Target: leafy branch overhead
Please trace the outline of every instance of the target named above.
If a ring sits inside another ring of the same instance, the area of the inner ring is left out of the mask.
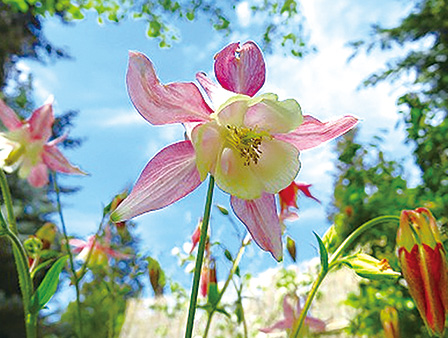
[[[3,2],[11,7],[14,12],[29,13],[33,16],[40,16],[44,17],[57,16],[68,22],[79,20],[83,19],[89,10],[97,13],[99,24],[107,21],[118,23],[128,18],[139,19],[147,21],[147,37],[158,39],[160,47],[168,47],[180,37],[175,26],[182,21],[177,21],[173,25],[173,20],[193,21],[202,16],[210,21],[211,26],[216,30],[228,34],[235,29],[235,18],[238,6],[248,6],[251,14],[256,17],[257,25],[256,29],[260,31],[259,41],[263,41],[263,48],[269,51],[276,47],[283,47],[295,56],[300,57],[307,52],[306,37],[303,26],[304,18],[300,10],[299,2],[295,0],[267,0],[250,6],[247,1],[237,0],[226,2],[219,2],[208,0],[162,0],[138,2],[133,0],[85,0],[69,1],[61,0],[51,1],[45,0],[37,2],[33,0],[4,0]],[[281,42],[277,45],[275,41]]]

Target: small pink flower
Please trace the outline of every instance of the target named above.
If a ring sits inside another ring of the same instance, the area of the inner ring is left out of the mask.
[[[110,217],[115,222],[126,220],[146,212],[165,207],[184,197],[198,187],[208,174],[214,175],[217,186],[231,195],[231,205],[236,215],[245,225],[258,245],[279,260],[282,256],[281,228],[275,204],[275,194],[289,185],[297,175],[300,165],[298,159],[299,151],[311,148],[336,137],[351,129],[357,122],[356,118],[347,116],[332,122],[323,123],[309,116],[302,116],[299,104],[294,100],[279,101],[275,94],[265,94],[254,96],[265,82],[265,65],[262,53],[254,42],[248,42],[242,45],[235,43],[229,45],[215,56],[215,75],[221,86],[211,81],[204,73],[197,74],[197,79],[208,95],[207,102],[194,83],[175,83],[164,85],[160,83],[150,60],[142,54],[131,51],[127,79],[128,90],[132,101],[139,113],[150,123],[155,125],[182,123],[186,128],[188,139],[171,145],[160,151],[146,166],[130,194]]]
[[[299,298],[290,296],[291,295],[285,295],[283,302],[284,319],[280,320],[272,326],[264,328],[258,330],[264,333],[270,333],[276,330],[291,330],[298,319],[302,311]],[[319,319],[309,316],[305,316],[305,324],[311,329],[316,332],[321,332],[325,331],[326,326],[325,322]],[[295,310],[292,304],[296,300],[296,308]]]
[[[95,242],[95,236],[89,236],[87,242],[83,240],[77,239],[70,239],[69,244],[73,247],[72,251],[76,254],[78,254],[77,258],[81,260],[86,260],[88,256],[90,250],[93,248],[91,256],[89,263],[93,265],[100,265],[107,264],[109,258],[121,259],[125,259],[130,258],[130,256],[122,253],[111,248],[109,243],[101,244],[98,238]],[[106,239],[107,243],[109,241]]]
[[[13,110],[0,99],[0,119],[9,131],[0,133],[0,167],[7,172],[11,172],[19,168],[18,174],[20,178],[27,179],[30,184],[35,187],[41,187],[48,184],[48,169],[58,172],[72,174],[84,174],[79,168],[72,166],[57,148],[56,145],[64,140],[65,136],[49,141],[52,134],[52,126],[54,122],[51,100],[33,112],[30,118],[24,121],[20,119]]]
[[[281,208],[280,217],[281,221],[287,220],[292,221],[297,219],[298,215],[296,211],[290,209],[298,209],[297,201],[298,195],[299,190],[306,196],[320,203],[318,199],[312,195],[309,189],[311,186],[311,184],[297,183],[293,181],[289,186],[279,192],[280,208]]]

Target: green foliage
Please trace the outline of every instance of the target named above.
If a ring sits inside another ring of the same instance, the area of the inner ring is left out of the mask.
[[[415,2],[414,10],[395,27],[389,28],[375,26],[372,41],[359,41],[354,43],[358,52],[363,48],[369,51],[377,47],[384,49],[390,49],[397,46],[403,50],[408,50],[407,54],[403,56],[390,61],[385,69],[372,75],[365,81],[365,85],[375,85],[380,81],[401,79],[402,75],[410,75],[408,82],[408,92],[401,96],[397,102],[401,109],[400,113],[407,133],[406,138],[409,143],[413,145],[416,162],[422,171],[422,177],[424,184],[418,188],[418,196],[423,195],[428,202],[432,202],[430,206],[433,211],[446,226],[448,222],[448,210],[445,206],[448,202],[448,181],[445,176],[448,171],[448,125],[447,121],[448,101],[448,94],[446,89],[448,85],[448,0],[420,0]]]
[[[32,298],[32,302],[36,307],[35,311],[38,311],[44,307],[54,294],[56,292],[59,280],[59,276],[66,263],[68,257],[67,255],[59,258],[52,266],[48,271],[36,291]]]
[[[407,53],[392,60],[387,64],[385,69],[370,76],[364,83],[367,86],[386,80],[390,81],[407,79],[407,92],[399,98],[397,102],[406,132],[406,141],[412,145],[416,163],[421,170],[423,183],[412,189],[407,189],[403,168],[398,162],[386,160],[378,145],[363,146],[353,142],[353,135],[346,137],[338,146],[339,157],[337,181],[334,204],[339,211],[334,213],[335,225],[344,231],[349,231],[366,218],[380,214],[397,214],[403,209],[412,209],[419,206],[425,206],[431,209],[445,229],[448,222],[448,183],[446,174],[448,170],[448,126],[447,122],[448,100],[447,88],[448,80],[448,0],[417,0],[412,12],[395,27],[389,28],[374,26],[372,37],[369,41],[357,41],[352,44],[356,49],[355,54],[364,49],[368,52],[376,48],[385,50],[398,47]],[[385,304],[395,306],[399,312],[401,330],[404,337],[426,337],[427,333],[406,288],[399,284],[369,281],[361,284],[361,294],[350,296],[348,303],[357,308],[361,309],[350,327],[351,332],[361,333],[370,337],[381,336],[380,332],[379,313]],[[362,243],[368,246],[375,256],[390,258],[393,268],[397,265],[394,249],[396,228],[385,227],[370,235],[372,239],[364,237]],[[370,155],[370,164],[364,159]],[[372,149],[376,153],[372,157]]]
[[[87,10],[95,11],[98,17],[98,22],[103,23],[107,21],[117,23],[129,18],[144,20],[147,24],[147,37],[159,39],[159,47],[168,47],[179,38],[177,30],[173,25],[173,19],[191,22],[202,16],[208,19],[215,30],[228,34],[236,29],[235,9],[243,0],[236,0],[229,3],[209,0],[200,1],[194,0],[161,0],[141,2],[130,0],[45,0],[37,2],[33,0],[3,0],[3,3],[13,15],[22,14],[36,19],[40,23],[39,17],[58,16],[64,21],[68,22],[83,19]],[[263,23],[262,28],[263,34],[259,39],[267,50],[280,46],[285,48],[294,56],[301,57],[307,50],[305,43],[306,39],[303,26],[303,19],[298,1],[292,0],[266,0],[251,7],[252,14],[257,16],[257,21]],[[54,49],[50,44],[46,44],[48,48]],[[23,41],[18,41],[20,49]],[[277,25],[280,20],[283,25]],[[283,41],[279,44],[274,42]],[[56,52],[63,52],[57,49]]]
[[[320,257],[321,267],[323,271],[327,271],[328,269],[328,253],[324,243],[317,233],[313,232],[318,242],[319,247],[319,251]]]

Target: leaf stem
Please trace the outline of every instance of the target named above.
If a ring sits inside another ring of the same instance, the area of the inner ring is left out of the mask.
[[[62,211],[62,207],[60,199],[60,189],[57,183],[57,174],[53,171],[51,172],[55,191],[56,195],[57,208],[62,228],[65,241],[65,245],[69,256],[70,268],[72,274],[76,292],[77,313],[78,319],[78,337],[81,338],[83,337],[82,328],[81,303],[80,299],[80,295],[79,280],[75,269],[73,255],[70,248],[68,236]]]
[[[301,313],[294,330],[291,336],[293,338],[298,338],[308,312],[312,302],[322,282],[330,270],[338,265],[339,263],[338,259],[346,249],[348,249],[355,240],[364,232],[377,225],[377,224],[394,221],[399,221],[401,219],[397,216],[381,216],[368,221],[360,226],[356,229],[344,240],[333,254],[330,259],[327,269],[321,269],[315,281],[314,282]]]
[[[200,239],[194,272],[193,283],[191,292],[189,309],[186,329],[185,338],[191,338],[193,332],[195,312],[196,308],[199,285],[204,253],[208,228],[210,218],[212,201],[214,185],[214,177],[210,175],[209,183],[205,206],[203,219],[201,229],[201,234]]]

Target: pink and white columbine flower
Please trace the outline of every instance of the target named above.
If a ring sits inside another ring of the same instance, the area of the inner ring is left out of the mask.
[[[302,311],[302,308],[300,304],[300,299],[297,297],[293,297],[289,295],[285,295],[283,299],[283,305],[284,319],[280,320],[270,327],[260,329],[258,330],[264,333],[270,333],[276,330],[286,330],[290,332],[299,318]],[[306,315],[304,323],[308,327],[315,332],[321,332],[325,331],[326,327],[326,323],[318,318],[307,316]],[[296,304],[295,310],[292,304],[295,300]]]
[[[215,177],[216,183],[221,189],[231,194],[231,205],[236,215],[245,225],[258,245],[280,261],[282,253],[281,228],[276,209],[275,194],[290,184],[298,173],[300,165],[298,158],[299,151],[311,148],[345,133],[357,123],[357,118],[347,116],[332,122],[323,123],[309,116],[302,116],[299,104],[294,100],[279,101],[275,94],[265,94],[254,96],[265,82],[265,64],[261,52],[254,42],[247,42],[241,46],[237,43],[230,44],[215,56],[215,74],[220,86],[213,82],[203,73],[197,74],[197,79],[207,94],[210,101],[205,100],[197,86],[192,83],[175,83],[164,85],[160,83],[150,60],[141,53],[131,52],[127,77],[127,84],[130,97],[138,112],[149,122],[155,125],[178,123],[183,123],[187,131],[188,139],[171,145],[160,151],[146,166],[130,194],[110,217],[116,222],[128,219],[143,213],[162,208],[173,203],[188,194],[201,184],[209,173]]]
[[[0,119],[8,131],[0,133],[0,167],[7,172],[12,172],[19,168],[18,174],[20,178],[27,179],[30,184],[35,187],[42,187],[48,183],[48,169],[58,172],[73,174],[84,174],[79,168],[72,166],[58,149],[57,144],[64,140],[64,136],[50,141],[54,119],[52,108],[52,98],[47,103],[34,111],[29,119],[22,121],[10,107],[9,107],[0,99]]]

